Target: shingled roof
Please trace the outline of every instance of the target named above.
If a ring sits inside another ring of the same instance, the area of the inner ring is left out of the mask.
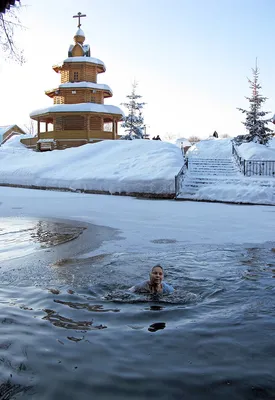
[[[20,0],[0,0],[0,13],[5,13],[5,11],[10,9],[10,6],[14,6],[16,1],[20,2]]]

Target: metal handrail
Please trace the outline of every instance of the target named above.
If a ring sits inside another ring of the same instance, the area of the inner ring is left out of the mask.
[[[188,169],[188,158],[186,157],[184,157],[184,163],[177,175],[175,177],[175,195],[177,196],[180,192],[182,182],[187,169]]]
[[[244,176],[264,176],[275,177],[275,161],[267,160],[248,160],[244,159],[239,155],[237,150],[236,147],[232,141],[232,153],[236,161],[236,162]]]

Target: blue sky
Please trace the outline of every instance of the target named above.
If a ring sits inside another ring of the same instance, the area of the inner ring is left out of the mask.
[[[79,11],[88,15],[82,21],[82,28],[91,47],[91,56],[103,60],[107,67],[106,73],[99,76],[98,82],[107,84],[113,89],[114,97],[105,102],[116,105],[124,102],[134,80],[139,82],[138,90],[147,104],[144,111],[145,122],[151,135],[171,133],[186,137],[194,134],[204,138],[215,131],[236,135],[245,131],[242,124],[243,116],[236,108],[249,106],[245,96],[250,95],[247,77],[251,77],[251,71],[257,56],[263,95],[269,98],[265,105],[265,110],[275,113],[275,56],[273,50],[275,1],[271,0],[138,0],[108,0],[97,2],[89,0],[63,1],[21,0],[23,7],[20,14],[22,23],[27,29],[16,34],[17,44],[24,48],[27,61],[23,67],[9,63],[1,55],[0,74],[5,77],[1,86],[1,106],[0,125],[15,123],[23,125],[29,121],[30,111],[52,104],[43,92],[59,85],[59,75],[52,70],[52,65],[64,60],[77,28],[77,21],[71,17]]]

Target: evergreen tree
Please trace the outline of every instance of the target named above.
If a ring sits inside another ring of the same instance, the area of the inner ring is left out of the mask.
[[[142,112],[143,108],[146,103],[137,101],[143,96],[137,94],[136,91],[137,86],[137,82],[134,82],[132,86],[132,90],[131,94],[127,96],[129,102],[124,103],[120,104],[128,109],[128,115],[125,116],[121,127],[125,129],[126,134],[120,138],[129,140],[136,139],[143,139],[145,129],[144,120]]]
[[[246,114],[246,119],[243,123],[248,131],[248,135],[241,135],[236,138],[235,141],[238,145],[244,142],[253,142],[261,144],[266,145],[272,136],[271,132],[274,132],[266,126],[270,121],[270,119],[261,119],[270,112],[261,111],[262,105],[268,98],[262,96],[260,93],[261,86],[258,81],[259,75],[259,71],[256,63],[255,69],[252,68],[253,76],[253,80],[248,79],[248,81],[252,90],[252,97],[246,97],[250,103],[250,110],[248,111],[241,108],[237,108],[243,113]]]

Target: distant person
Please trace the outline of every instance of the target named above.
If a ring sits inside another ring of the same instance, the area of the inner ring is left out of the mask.
[[[152,269],[149,275],[149,280],[147,281],[142,282],[130,288],[129,290],[136,293],[140,293],[161,294],[168,294],[173,293],[174,289],[172,286],[163,281],[164,271],[161,265],[157,263]]]
[[[158,134],[155,139],[156,140],[161,140],[160,136]]]
[[[156,140],[155,135],[152,139],[152,140]]]
[[[218,133],[215,131],[214,130],[213,137],[218,138]]]

